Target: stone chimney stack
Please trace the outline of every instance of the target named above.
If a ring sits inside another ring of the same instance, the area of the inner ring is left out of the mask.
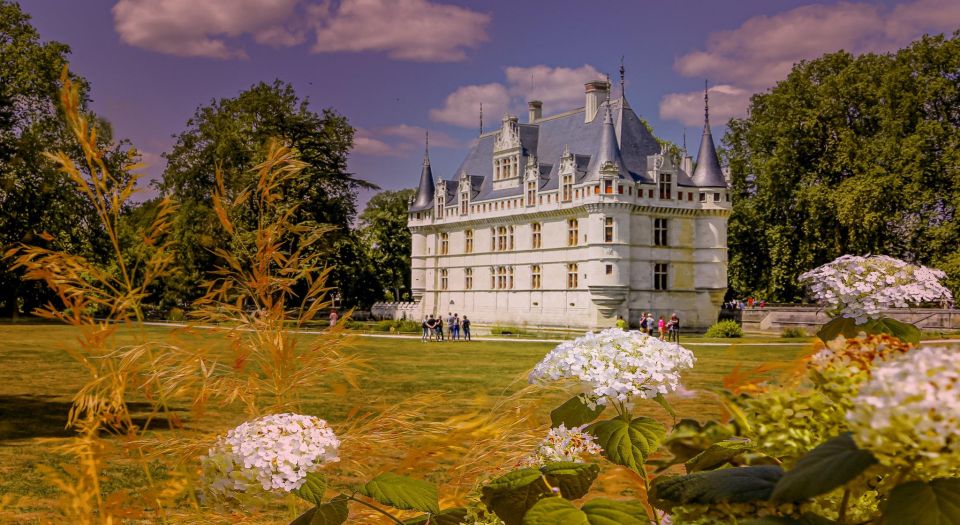
[[[528,102],[528,119],[529,123],[533,123],[537,120],[542,119],[542,102],[538,100],[533,100]]]
[[[601,105],[608,99],[610,91],[610,83],[605,80],[595,80],[585,84],[585,122],[589,123],[595,118]]]

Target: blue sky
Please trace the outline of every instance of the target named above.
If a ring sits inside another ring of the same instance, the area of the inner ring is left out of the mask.
[[[95,110],[113,122],[116,137],[128,138],[143,152],[149,177],[159,177],[164,167],[161,156],[198,106],[220,97],[231,97],[258,81],[280,79],[292,83],[300,95],[309,97],[314,110],[332,106],[358,128],[358,141],[350,159],[350,171],[389,190],[415,186],[420,172],[423,130],[430,129],[434,174],[450,178],[478,130],[478,104],[484,102],[485,130],[497,124],[505,110],[525,117],[525,100],[543,98],[545,115],[583,105],[583,82],[608,72],[616,84],[620,57],[625,59],[628,101],[660,136],[680,144],[684,128],[693,149],[700,139],[703,79],[711,79],[712,122],[718,136],[727,117],[744,115],[750,94],[770,88],[795,61],[842,49],[857,53],[894,50],[925,33],[951,33],[960,27],[960,2],[953,0],[891,0],[882,2],[724,1],[508,1],[462,2],[423,0],[21,0],[45,40],[57,40],[72,46],[72,69],[91,81]]]

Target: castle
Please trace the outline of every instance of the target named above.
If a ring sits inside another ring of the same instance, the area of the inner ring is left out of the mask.
[[[685,328],[710,326],[715,321],[727,287],[727,222],[731,207],[730,195],[712,138],[707,110],[696,166],[686,152],[676,158],[664,149],[622,95],[611,100],[609,80],[587,82],[584,107],[544,117],[541,101],[528,102],[528,122],[506,115],[496,131],[482,133],[452,179],[435,179],[426,153],[418,189],[410,204],[408,226],[412,233],[412,288],[416,316],[454,312],[468,315],[474,323],[590,328],[612,326],[620,314],[635,328],[643,311],[666,317],[676,311]]]

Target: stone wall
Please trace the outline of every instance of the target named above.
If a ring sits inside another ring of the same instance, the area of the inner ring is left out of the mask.
[[[742,326],[746,332],[779,333],[784,329],[789,327],[802,328],[813,334],[830,319],[823,310],[816,307],[796,307],[781,307],[749,308],[742,312]],[[916,309],[893,309],[882,312],[884,316],[915,325],[925,330],[936,331],[945,331],[960,330],[960,310],[952,309],[914,308]]]
[[[378,320],[392,319],[395,320],[419,320],[419,303],[415,302],[378,302],[373,304],[370,310],[370,314],[373,319]]]

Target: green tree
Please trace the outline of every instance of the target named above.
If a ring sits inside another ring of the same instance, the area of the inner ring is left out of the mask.
[[[344,117],[327,108],[318,114],[310,110],[308,100],[300,100],[291,85],[278,80],[271,84],[259,83],[233,98],[223,98],[197,109],[171,151],[165,155],[167,166],[158,188],[163,194],[171,196],[181,205],[172,229],[178,244],[179,276],[165,283],[167,289],[162,293],[168,303],[186,303],[200,295],[198,285],[204,273],[212,270],[220,263],[213,254],[214,248],[226,246],[226,237],[219,228],[212,206],[216,171],[221,169],[227,192],[238,192],[256,183],[253,168],[264,159],[268,139],[275,138],[291,146],[307,165],[296,179],[283,188],[283,199],[297,208],[291,220],[297,223],[310,222],[334,227],[328,248],[333,258],[334,246],[349,234],[350,226],[356,214],[356,190],[376,187],[357,178],[346,170],[347,156],[352,145],[353,129]],[[253,221],[255,201],[251,199],[248,220]]]
[[[41,42],[39,34],[17,3],[0,0],[0,254],[15,243],[28,243],[93,258],[103,253],[104,242],[89,202],[80,195],[76,186],[45,156],[46,152],[63,151],[79,162],[85,157],[67,129],[58,100],[60,77],[70,51],[68,45],[56,42]],[[15,316],[21,311],[28,313],[52,298],[44,283],[22,280],[22,271],[11,271],[5,260],[0,265],[0,316]],[[123,144],[112,145],[110,125],[87,110],[89,87],[82,78],[70,76],[81,88],[81,110],[97,125],[99,141],[109,152],[105,159],[112,172],[119,172],[118,165],[135,157],[135,153],[121,151]]]
[[[731,286],[740,293],[756,293],[770,300],[791,301],[804,297],[797,283],[797,274],[847,253],[881,253],[949,270],[953,284],[960,278],[960,229],[956,215],[960,202],[960,44],[956,33],[952,38],[926,37],[895,53],[853,56],[843,51],[798,64],[787,77],[768,92],[752,96],[748,118],[732,120],[724,140],[735,199],[729,232]]]
[[[410,290],[410,270],[411,234],[407,226],[409,201],[415,193],[413,188],[395,191],[383,191],[373,196],[360,216],[360,234],[370,252],[373,262],[380,271],[382,284],[390,291],[395,300],[401,300]]]

